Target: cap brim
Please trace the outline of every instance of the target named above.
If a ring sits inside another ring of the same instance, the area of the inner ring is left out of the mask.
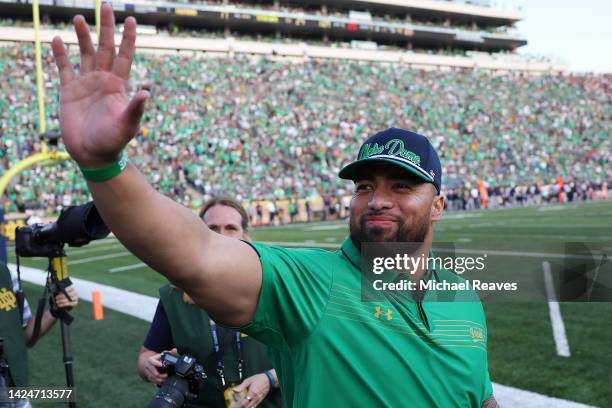
[[[425,181],[431,183],[435,183],[432,177],[425,173],[420,169],[407,163],[401,162],[396,159],[381,157],[372,157],[370,158],[358,160],[351,163],[342,168],[338,174],[339,178],[350,180],[355,180],[358,172],[365,166],[378,162],[389,163],[408,171]]]

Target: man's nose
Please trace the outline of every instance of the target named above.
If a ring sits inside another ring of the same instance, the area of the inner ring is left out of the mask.
[[[368,207],[372,210],[376,210],[387,209],[392,207],[392,201],[390,192],[386,191],[386,189],[382,188],[376,188],[372,193],[370,200],[368,203]]]

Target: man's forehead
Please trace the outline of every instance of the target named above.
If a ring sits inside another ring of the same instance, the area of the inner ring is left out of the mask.
[[[213,207],[209,208],[204,215],[203,219],[207,225],[223,225],[232,224],[241,225],[241,216],[239,212],[235,209],[231,207],[223,205],[214,205]]]

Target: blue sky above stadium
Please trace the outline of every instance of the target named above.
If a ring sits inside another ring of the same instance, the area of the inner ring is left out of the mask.
[[[520,8],[527,18],[518,25],[519,30],[528,40],[528,45],[520,49],[522,53],[558,56],[569,65],[571,70],[576,71],[612,72],[612,25],[609,20],[612,15],[612,0],[502,0],[495,2],[501,6],[505,5],[510,8]]]

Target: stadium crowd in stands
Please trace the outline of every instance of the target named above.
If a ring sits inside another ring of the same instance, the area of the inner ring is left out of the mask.
[[[340,166],[353,158],[353,147],[375,132],[390,126],[406,128],[429,136],[440,154],[444,169],[443,193],[449,198],[449,209],[471,208],[481,205],[479,180],[485,181],[491,206],[516,205],[553,201],[558,193],[557,177],[564,177],[563,195],[572,200],[595,198],[610,177],[612,98],[612,75],[553,75],[531,76],[521,72],[500,73],[477,70],[420,70],[404,65],[335,60],[285,61],[239,55],[228,58],[203,58],[139,53],[134,64],[131,85],[134,89],[146,87],[152,94],[139,136],[131,142],[129,156],[160,191],[183,204],[197,208],[207,196],[226,194],[244,201],[323,197],[340,205],[342,196],[350,195],[353,187],[335,176]],[[0,88],[5,97],[0,100],[0,165],[3,172],[30,154],[40,150],[33,46],[24,44],[0,47]],[[32,208],[52,209],[89,200],[86,185],[76,167],[68,161],[62,165],[28,169],[12,182],[2,201],[7,212]],[[43,46],[43,56],[47,129],[58,128],[57,76],[49,48]]]

